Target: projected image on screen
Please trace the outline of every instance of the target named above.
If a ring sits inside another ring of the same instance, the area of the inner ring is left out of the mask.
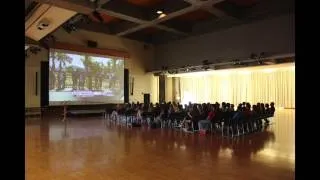
[[[50,50],[49,65],[49,105],[60,105],[66,102],[73,104],[93,104],[116,103],[123,103],[124,99],[123,83],[124,75],[124,59],[118,57],[96,56],[59,50],[52,49]]]

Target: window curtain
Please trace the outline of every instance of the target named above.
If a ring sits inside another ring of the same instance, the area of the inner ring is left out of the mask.
[[[243,70],[226,70],[214,71],[214,73],[200,76],[181,76],[179,82],[180,80],[181,103],[185,104],[190,101],[199,103],[228,102],[232,103],[236,105],[242,102],[258,103],[256,102],[266,103],[275,102],[277,107],[291,108],[295,108],[295,75],[294,64],[284,67],[267,68],[259,69],[250,68]]]

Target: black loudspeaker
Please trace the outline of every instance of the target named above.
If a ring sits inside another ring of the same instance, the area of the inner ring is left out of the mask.
[[[159,78],[159,99],[160,103],[166,102],[165,101],[165,91],[166,87],[165,86],[165,82],[166,76],[164,75],[160,75]]]
[[[97,46],[97,42],[88,40],[87,42],[87,46],[91,48],[97,48],[98,44]]]
[[[144,103],[145,105],[150,104],[150,94],[144,94]]]
[[[41,69],[40,74],[41,78],[40,87],[41,85],[40,97],[40,101],[41,107],[48,106],[49,104],[49,61],[41,62]]]
[[[124,89],[123,87],[124,91],[124,103],[129,103],[129,71],[128,69],[124,69]]]

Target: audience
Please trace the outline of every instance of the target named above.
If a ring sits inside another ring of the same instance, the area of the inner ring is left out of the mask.
[[[215,104],[205,103],[201,104],[189,103],[184,105],[174,102],[150,104],[136,103],[132,102],[124,105],[124,106],[119,105],[112,111],[111,116],[112,119],[117,119],[120,114],[132,117],[136,123],[142,124],[146,123],[155,127],[162,127],[163,124],[167,124],[172,127],[171,124],[176,122],[176,127],[180,127],[187,131],[195,131],[199,130],[201,133],[205,133],[212,128],[217,128],[221,127],[222,123],[239,122],[247,122],[253,119],[260,119],[256,122],[259,126],[262,122],[261,119],[264,119],[267,124],[269,123],[268,117],[274,116],[275,107],[273,102],[264,104],[260,102],[252,106],[247,102],[243,102],[237,106],[236,112],[233,104],[222,102],[221,105],[217,102]],[[247,127],[251,128],[252,124],[250,122]]]
[[[216,114],[215,111],[214,105],[209,105],[210,110],[208,111],[206,119],[202,120],[201,119],[198,123],[199,130],[200,130],[204,129],[202,130],[207,131],[209,129],[212,122]]]

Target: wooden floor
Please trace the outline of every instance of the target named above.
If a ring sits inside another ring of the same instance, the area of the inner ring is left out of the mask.
[[[218,135],[200,136],[196,134],[187,134],[165,129],[148,130],[147,128],[137,128],[129,129],[106,125],[105,120],[101,118],[86,118],[72,119],[66,124],[54,119],[48,119],[41,121],[34,119],[26,119],[25,136],[26,179],[29,180],[117,180],[211,180],[215,179],[222,180],[278,180],[294,179],[295,169],[295,110],[278,110],[271,126],[263,132],[234,139],[234,140],[222,138]]]

